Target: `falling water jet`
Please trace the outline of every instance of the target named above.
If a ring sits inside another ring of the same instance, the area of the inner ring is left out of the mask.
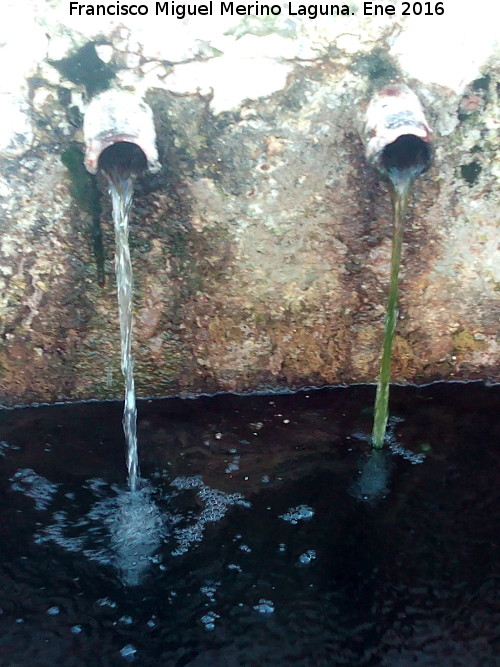
[[[105,149],[99,160],[99,166],[108,180],[112,205],[115,234],[115,267],[118,297],[121,343],[121,368],[125,382],[125,395],[123,419],[123,425],[127,449],[127,462],[129,485],[132,492],[136,491],[139,474],[137,438],[137,414],[134,375],[134,361],[131,348],[132,342],[132,319],[133,275],[128,236],[130,210],[132,205],[134,180],[146,167],[146,159],[141,150],[135,144],[120,142]]]
[[[405,84],[396,83],[388,86],[375,95],[368,108],[367,115],[366,131],[368,138],[366,155],[369,161],[389,180],[394,216],[390,279],[381,362],[376,394],[372,440],[372,445],[376,450],[383,447],[387,428],[390,374],[392,345],[398,312],[398,290],[405,216],[412,185],[418,176],[429,167],[432,155],[430,143],[431,133],[418,98]]]
[[[128,241],[128,223],[133,200],[134,180],[147,170],[155,171],[159,170],[152,113],[144,103],[129,93],[120,91],[107,91],[91,101],[85,116],[84,129],[86,147],[85,166],[91,173],[102,172],[108,181],[112,203],[116,245],[115,260],[121,339],[121,367],[125,382],[125,393],[123,425],[127,449],[127,462],[129,487],[131,492],[137,491],[139,475],[136,422],[137,418],[132,349],[132,316],[133,274]]]

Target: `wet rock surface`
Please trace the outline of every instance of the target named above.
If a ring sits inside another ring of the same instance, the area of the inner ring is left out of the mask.
[[[119,335],[113,265],[114,248],[110,206],[104,182],[84,171],[82,121],[89,99],[107,87],[128,88],[143,96],[153,110],[162,171],[137,183],[130,238],[135,275],[135,343],[137,390],[143,396],[375,381],[378,370],[389,269],[392,216],[388,187],[366,163],[360,133],[364,111],[373,90],[389,77],[402,76],[421,98],[435,135],[435,164],[416,184],[406,227],[399,318],[394,347],[393,377],[396,382],[426,382],[437,379],[500,379],[499,113],[499,61],[494,49],[471,58],[460,82],[442,71],[417,78],[409,59],[413,23],[401,23],[401,34],[355,17],[336,26],[298,20],[289,25],[278,21],[261,35],[259,21],[207,24],[200,42],[200,23],[178,23],[185,39],[163,47],[151,31],[148,43],[133,38],[138,26],[102,23],[98,29],[65,21],[52,8],[46,20],[51,38],[17,73],[7,100],[15,106],[12,134],[0,145],[0,403],[9,404],[120,396]],[[349,24],[354,43],[344,35]],[[247,95],[239,84],[248,79]]]

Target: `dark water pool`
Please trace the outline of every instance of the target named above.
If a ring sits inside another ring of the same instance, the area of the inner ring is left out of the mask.
[[[111,402],[0,411],[0,663],[1,667],[106,665],[211,666],[406,665],[487,667],[500,665],[500,386],[454,385],[392,389],[391,449],[372,455],[367,443],[372,424],[373,387],[323,390],[292,395],[209,398],[144,402],[139,404],[139,441],[143,486],[136,498],[127,494],[120,405]]]

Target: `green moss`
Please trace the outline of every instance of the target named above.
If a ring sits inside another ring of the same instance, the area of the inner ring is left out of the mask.
[[[89,42],[82,47],[72,55],[57,61],[51,61],[51,65],[55,67],[65,78],[79,85],[84,85],[90,97],[91,96],[108,88],[116,73],[114,69],[102,61],[97,55],[94,42]]]
[[[71,194],[76,201],[79,207],[93,217],[100,217],[101,212],[100,197],[100,193],[96,183],[95,177],[86,170],[84,166],[84,156],[82,148],[77,144],[72,144],[61,154],[61,159],[64,165],[68,170],[71,181]]]
[[[476,161],[463,165],[461,165],[460,169],[461,173],[461,177],[471,186],[476,182],[482,170],[481,165]]]
[[[289,111],[296,112],[300,111],[303,106],[309,98],[309,94],[311,87],[310,81],[306,77],[302,77],[296,79],[284,90],[280,96],[281,103],[280,106]]]
[[[453,334],[452,339],[453,340],[454,352],[457,355],[463,355],[475,350],[480,350],[485,348],[485,342],[482,340],[476,340],[471,332],[466,330],[459,330]]]
[[[105,280],[104,259],[104,251],[100,221],[101,215],[101,196],[95,176],[86,171],[83,163],[84,157],[81,147],[77,144],[72,144],[61,154],[61,159],[68,172],[71,184],[71,194],[79,208],[88,214],[91,220],[90,230],[92,235],[94,253],[98,276],[98,282],[102,286]]]
[[[479,78],[472,82],[471,86],[474,91],[488,91],[491,79],[489,74],[486,75]]]
[[[399,71],[392,59],[386,51],[379,47],[377,47],[368,54],[361,54],[355,61],[353,67],[354,71],[363,76],[367,77],[371,84],[375,88],[380,87],[388,83],[399,75]]]

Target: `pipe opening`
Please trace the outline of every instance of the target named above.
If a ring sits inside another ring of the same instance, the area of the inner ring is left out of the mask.
[[[413,134],[405,134],[400,136],[394,141],[384,148],[380,157],[380,165],[385,172],[389,174],[410,174],[415,178],[421,173],[428,169],[431,163],[432,151],[429,143]]]
[[[100,155],[98,161],[98,168],[104,172],[110,175],[114,173],[122,177],[139,176],[146,171],[148,167],[147,158],[143,150],[137,144],[126,141],[119,141],[107,147]]]

